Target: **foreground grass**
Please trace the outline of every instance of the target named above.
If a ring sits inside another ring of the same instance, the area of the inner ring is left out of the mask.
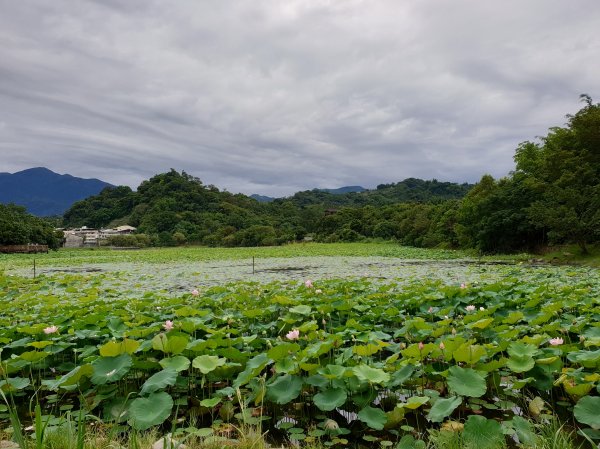
[[[42,441],[38,443],[32,438],[19,445],[10,440],[10,433],[0,432],[0,448],[15,449],[181,449],[321,449],[333,447],[317,441],[274,444],[267,442],[267,433],[262,433],[260,428],[247,426],[235,429],[235,434],[227,438],[204,438],[197,435],[181,432],[173,437],[169,434],[161,436],[155,431],[142,433],[134,432],[118,436],[106,427],[86,427],[84,438],[78,440],[77,429],[73,426],[68,425],[46,433]],[[341,443],[332,446],[359,448],[391,447],[395,449],[476,449],[463,440],[462,431],[450,431],[428,430],[425,435],[404,437],[396,442],[357,442],[353,444]],[[527,441],[513,442],[513,446],[531,449],[585,449],[594,447],[593,443],[577,435],[554,419],[543,423],[535,424],[535,434]],[[488,441],[482,441],[482,447],[492,449],[505,449],[509,447],[504,441],[495,445]]]

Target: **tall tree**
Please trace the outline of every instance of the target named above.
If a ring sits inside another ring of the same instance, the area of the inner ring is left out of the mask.
[[[530,219],[547,229],[549,240],[556,243],[571,241],[577,243],[583,252],[587,254],[587,244],[600,236],[600,104],[594,104],[589,96],[583,95],[584,107],[574,115],[568,116],[568,124],[564,127],[552,128],[546,137],[542,138],[540,143],[525,142],[517,150],[515,160],[517,164],[515,173],[528,179],[528,183],[539,194],[539,198],[531,204],[528,211]]]

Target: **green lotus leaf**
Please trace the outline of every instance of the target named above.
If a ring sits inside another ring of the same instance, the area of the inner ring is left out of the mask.
[[[386,413],[387,420],[384,429],[393,429],[399,427],[404,420],[405,416],[405,410],[400,407],[395,407],[390,411]]]
[[[168,357],[163,359],[159,362],[162,367],[166,369],[167,368],[171,368],[178,372],[184,371],[188,369],[190,365],[190,361],[187,357],[179,355],[180,356]]]
[[[286,374],[277,378],[275,381],[267,385],[267,398],[278,404],[286,404],[298,397],[302,389],[303,382],[301,377]]]
[[[514,372],[517,373],[521,373],[526,372],[532,369],[535,365],[535,360],[530,356],[527,355],[523,356],[511,356],[507,361],[506,366]]]
[[[578,363],[587,368],[595,368],[600,362],[600,349],[594,351],[584,351],[586,350],[576,351],[572,352],[567,355],[567,359],[572,362]]]
[[[115,357],[101,357],[95,360],[92,364],[94,371],[91,379],[94,384],[101,385],[119,380],[125,376],[129,371],[133,363],[130,354],[125,353]]]
[[[283,359],[289,355],[298,352],[301,346],[296,343],[284,342],[270,349],[267,353],[268,357],[273,360],[278,361]]]
[[[378,344],[369,343],[371,344],[363,345],[356,345],[352,347],[353,352],[358,355],[361,356],[370,356],[375,354],[380,351],[380,350],[384,347]]]
[[[466,326],[469,328],[480,329],[484,329],[488,327],[495,320],[492,318],[484,318],[470,324]]]
[[[244,370],[238,375],[233,384],[233,388],[238,388],[243,385],[244,385],[259,374],[268,364],[272,362],[266,353],[261,353],[248,361]]]
[[[469,368],[464,368],[456,366],[452,366],[449,370],[449,375],[447,380],[450,391],[458,395],[473,397],[480,397],[485,394],[487,388],[485,378],[481,373]]]
[[[189,336],[182,334],[176,334],[168,333],[170,334],[161,333],[152,338],[152,345],[153,349],[161,351],[165,353],[172,354],[179,354],[185,350],[189,341]]]
[[[311,307],[307,305],[299,305],[289,309],[290,313],[295,313],[303,315],[309,315],[311,312]]]
[[[406,365],[393,372],[391,376],[391,380],[389,384],[390,387],[394,387],[402,385],[408,380],[409,380],[413,373],[415,369],[413,365]]]
[[[145,430],[153,426],[161,424],[167,419],[171,412],[174,403],[172,398],[167,392],[159,392],[151,394],[147,397],[135,399],[130,405],[128,410],[129,416],[129,422],[132,427],[138,430]]]
[[[412,396],[404,403],[398,404],[398,406],[412,410],[414,410],[420,407],[426,403],[430,401],[430,397],[426,396]]]
[[[441,398],[436,400],[429,412],[427,417],[430,421],[439,423],[452,414],[452,413],[463,401],[462,397],[458,397]]]
[[[122,341],[116,341],[112,340],[100,347],[100,355],[104,357],[114,357],[124,353],[132,354],[140,347],[140,342],[130,339],[125,339]]]
[[[500,423],[494,420],[485,418],[486,417],[475,415],[471,415],[466,422],[464,428],[463,435],[465,446],[469,448],[486,449],[499,449],[505,446],[505,438]]]
[[[464,362],[472,365],[476,363],[484,357],[487,356],[487,351],[483,346],[479,345],[472,345],[468,343],[464,343],[457,348],[453,353],[453,357],[455,361],[460,362]]]
[[[175,384],[177,377],[177,371],[172,368],[167,368],[156,373],[146,380],[141,389],[140,395],[144,395],[158,391],[167,387]]]
[[[33,363],[41,360],[49,356],[50,354],[49,352],[37,351],[27,351],[29,352],[24,352],[19,355],[20,358],[29,362]]]
[[[387,383],[390,379],[390,375],[381,369],[375,368],[370,367],[367,365],[362,364],[352,368],[352,372],[361,380],[376,384],[382,384]]]
[[[223,398],[219,397],[212,397],[214,398],[205,399],[200,402],[200,405],[203,407],[212,408],[219,404]]]
[[[31,383],[29,378],[16,377],[14,378],[9,378],[0,380],[0,389],[4,392],[14,392],[25,389]]]
[[[348,369],[347,367],[339,365],[334,365],[328,364],[325,368],[320,368],[317,372],[326,378],[331,380],[336,379],[342,379],[345,375],[345,374]]]
[[[536,346],[529,344],[521,342],[512,342],[508,347],[507,351],[510,357],[532,357],[537,354],[539,350]]]
[[[220,366],[222,366],[226,363],[226,359],[216,356],[202,355],[195,358],[192,363],[192,367],[199,369],[203,374],[207,374],[214,370]]]
[[[377,430],[382,430],[387,422],[387,417],[386,413],[382,410],[378,408],[374,408],[368,405],[358,412],[358,419],[363,422],[367,424],[371,428]]]
[[[317,394],[313,396],[313,401],[316,407],[323,411],[330,411],[342,406],[346,402],[347,398],[347,394],[344,388],[331,388]]]
[[[600,327],[591,327],[584,331],[582,335],[585,337],[585,346],[592,346],[590,345],[600,346]]]
[[[60,387],[65,387],[74,385],[78,384],[82,377],[91,377],[95,369],[89,363],[84,365],[78,366],[76,367],[68,373],[55,380],[45,380],[41,382],[49,389],[55,391]]]
[[[585,396],[578,401],[574,408],[574,417],[580,422],[588,425],[594,429],[600,429],[600,397],[594,396]]]
[[[417,440],[411,435],[404,435],[395,447],[395,449],[426,449],[426,443],[421,440]]]
[[[526,447],[536,447],[536,443],[538,442],[538,438],[530,421],[522,417],[518,416],[514,416],[512,420],[512,426],[516,433],[518,437],[521,444]]]

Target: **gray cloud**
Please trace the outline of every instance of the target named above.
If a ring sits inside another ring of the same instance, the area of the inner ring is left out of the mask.
[[[482,2],[477,0],[347,1],[320,0],[192,1],[167,2],[143,0],[120,1],[0,0],[0,171],[14,171],[41,164],[59,172],[136,186],[141,180],[172,167],[198,176],[206,183],[237,192],[282,195],[309,188],[360,184],[368,187],[412,177],[475,182],[484,172],[503,177],[513,168],[512,156],[518,143],[546,133],[549,127],[564,124],[564,114],[578,110],[578,95],[583,92],[598,97],[600,7],[595,0],[582,0],[575,5],[557,0]]]

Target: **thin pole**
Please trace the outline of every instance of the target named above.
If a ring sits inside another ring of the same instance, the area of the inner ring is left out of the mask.
[[[36,274],[36,260],[34,256],[33,261],[33,277],[35,280]]]
[[[253,255],[252,260],[252,274],[255,274],[255,258]]]

